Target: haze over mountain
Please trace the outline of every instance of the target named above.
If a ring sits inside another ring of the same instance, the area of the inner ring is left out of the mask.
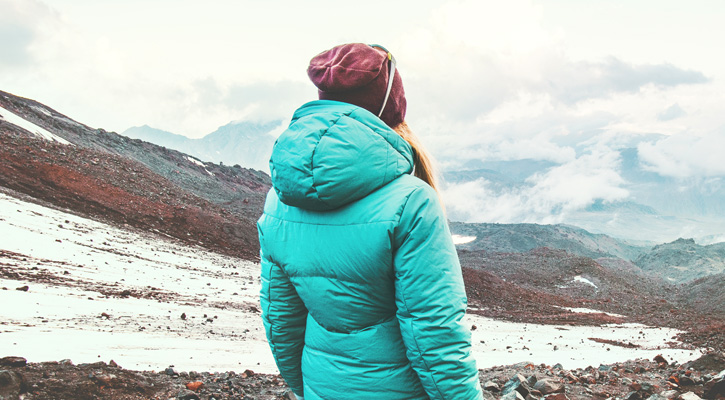
[[[442,154],[440,161],[445,167],[443,171],[443,191],[449,218],[454,221],[512,223],[567,224],[619,238],[649,242],[669,242],[681,237],[693,238],[703,245],[725,241],[725,176],[695,177],[678,177],[658,173],[641,155],[642,150],[666,140],[667,136],[658,134],[624,135],[616,140],[592,133],[588,135],[572,134],[559,138],[557,143],[571,150],[571,159],[560,161],[526,158],[501,160],[481,158],[461,163]],[[145,126],[127,129],[124,135],[188,153],[202,160],[232,165],[237,164],[267,171],[269,157],[274,141],[273,133],[284,128],[284,121],[276,120],[263,123],[232,122],[198,140]]]
[[[121,134],[131,138],[138,139],[180,151],[195,156],[201,160],[217,163],[221,162],[231,166],[236,164],[268,172],[268,163],[275,137],[270,134],[280,129],[282,120],[261,123],[255,123],[239,121],[229,123],[220,127],[215,131],[199,139],[193,139],[180,135],[153,128],[147,125],[127,129]]]
[[[654,171],[642,157],[642,150],[654,140],[664,140],[661,135],[643,135],[638,141],[632,138],[626,147],[607,148],[606,156],[593,150],[576,155],[569,161],[558,162],[531,159],[483,160],[467,163],[461,168],[451,168],[451,159],[442,159],[443,164],[450,166],[444,172],[444,194],[450,219],[469,222],[528,223],[560,223],[574,225],[596,233],[601,233],[621,238],[660,242],[672,241],[680,237],[695,238],[701,245],[725,241],[725,175],[702,177],[679,177],[663,175]]]

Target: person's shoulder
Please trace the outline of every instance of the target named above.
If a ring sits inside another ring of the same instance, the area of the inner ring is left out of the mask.
[[[400,192],[404,193],[406,198],[414,195],[417,198],[437,198],[437,193],[432,187],[422,180],[412,175],[404,174],[390,184],[395,185],[395,189]]]

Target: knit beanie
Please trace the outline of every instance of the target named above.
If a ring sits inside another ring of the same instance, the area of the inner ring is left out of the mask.
[[[342,44],[319,54],[311,60],[307,72],[309,77],[318,89],[319,99],[333,100],[345,102],[360,106],[377,116],[383,104],[388,82],[390,63],[386,53],[382,49],[374,48],[369,45],[360,43]],[[396,68],[391,92],[385,107],[380,117],[389,127],[394,127],[404,121],[407,104],[401,77]]]

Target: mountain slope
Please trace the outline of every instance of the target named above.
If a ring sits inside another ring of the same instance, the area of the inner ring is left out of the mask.
[[[628,260],[633,260],[640,256],[647,248],[601,234],[593,234],[579,228],[562,225],[514,224],[469,223],[451,222],[450,227],[453,234],[476,238],[471,242],[459,245],[460,249],[475,250],[485,250],[491,252],[520,253],[543,247],[565,250],[569,253],[590,258],[607,257],[616,257]]]
[[[0,186],[8,190],[25,194],[42,201],[99,219],[159,232],[196,244],[200,243],[225,253],[255,260],[258,256],[258,244],[255,225],[270,183],[269,176],[260,171],[201,162],[177,151],[83,125],[35,101],[0,92],[0,106],[70,142],[66,144],[42,138],[15,124],[0,118]]]

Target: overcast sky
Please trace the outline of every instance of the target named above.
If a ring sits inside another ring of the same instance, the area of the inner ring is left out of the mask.
[[[191,137],[203,136],[234,120],[263,121],[289,118],[296,107],[316,97],[316,91],[305,75],[308,61],[314,54],[344,42],[382,43],[395,54],[408,98],[408,121],[450,169],[475,159],[502,160],[528,158],[556,162],[562,167],[532,181],[535,190],[528,195],[539,203],[545,190],[559,209],[562,193],[569,193],[568,203],[577,207],[599,196],[611,200],[628,198],[616,169],[619,160],[612,150],[632,140],[637,145],[646,168],[664,175],[681,178],[723,176],[725,140],[725,52],[721,51],[725,28],[725,1],[619,0],[399,1],[377,0],[361,2],[269,0],[0,0],[0,89],[37,100],[91,126],[119,132],[143,124]],[[658,140],[640,141],[649,134],[665,135]],[[583,140],[589,145],[584,149],[572,145]],[[576,182],[586,182],[590,192]]]

